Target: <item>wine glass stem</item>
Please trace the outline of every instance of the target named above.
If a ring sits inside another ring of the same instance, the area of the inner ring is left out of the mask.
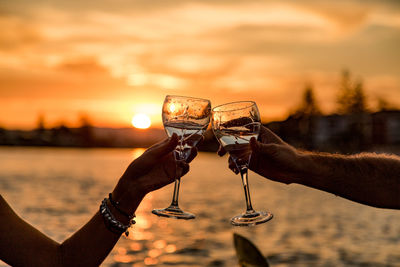
[[[240,174],[241,176],[244,189],[246,204],[246,213],[253,213],[256,211],[254,211],[252,206],[250,194],[248,180],[248,168],[245,166],[240,168]]]
[[[173,196],[172,201],[170,207],[178,208],[179,189],[180,187],[180,178],[182,177],[176,177],[175,179]],[[176,150],[174,151],[175,155],[176,170],[177,168],[178,170],[178,160],[182,160],[183,156],[182,154],[183,148],[182,150],[183,144],[183,134],[180,140],[179,139],[178,145],[182,149]]]
[[[180,177],[175,179],[174,190],[172,201],[170,206],[177,207],[178,207],[179,187],[180,189]]]

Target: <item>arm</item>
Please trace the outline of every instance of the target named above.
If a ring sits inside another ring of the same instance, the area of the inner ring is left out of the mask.
[[[367,153],[351,156],[347,156],[334,154],[309,152],[297,150],[283,141],[277,136],[265,127],[262,127],[259,140],[251,139],[251,145],[252,153],[250,165],[250,169],[263,176],[269,179],[287,184],[296,183],[324,191],[364,204],[376,207],[387,208],[400,209],[400,158],[396,156],[382,155]],[[234,164],[230,159],[230,168],[236,172]]]
[[[364,204],[381,208],[385,208],[400,209],[400,158],[395,156],[389,155],[369,153],[364,153],[352,156],[348,156],[328,154],[306,153],[300,153],[301,161],[303,165],[303,174],[298,177],[302,184],[308,186],[321,190]]]
[[[0,258],[13,266],[96,266],[100,265],[119,239],[120,235],[109,231],[105,226],[102,215],[98,212],[79,230],[61,244],[54,241],[17,216],[4,199],[0,195]],[[177,136],[151,147],[140,157],[132,162],[125,171],[112,193],[113,199],[121,203],[120,208],[129,214],[133,214],[143,198],[148,193],[174,181],[176,172],[186,174],[189,169],[188,163],[182,162],[176,164],[172,152],[177,143]],[[127,225],[128,220],[108,203],[111,211],[116,219]],[[188,161],[189,162],[194,158],[197,152],[194,148]]]

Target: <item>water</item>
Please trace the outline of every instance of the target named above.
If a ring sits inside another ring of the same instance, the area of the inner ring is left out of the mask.
[[[240,177],[233,174],[227,167],[227,157],[221,158],[213,154],[200,153],[191,165],[191,172],[182,179],[180,202],[182,209],[189,210],[197,215],[196,220],[184,221],[158,217],[150,213],[153,208],[169,205],[173,184],[147,196],[137,211],[137,221],[128,238],[122,237],[102,266],[132,266],[139,267],[153,264],[159,266],[237,266],[233,247],[232,234],[236,232],[252,240],[268,258],[272,266],[400,266],[400,211],[373,208],[348,201],[330,194],[296,185],[286,185],[269,181],[251,172],[249,178],[253,205],[256,210],[269,210],[275,215],[273,220],[252,228],[236,228],[230,225],[230,218],[246,209]],[[17,213],[47,235],[60,242],[69,236],[87,221],[96,212],[101,201],[113,188],[118,179],[131,160],[141,154],[144,150],[109,149],[13,148],[0,148],[0,192]]]
[[[168,122],[163,125],[166,131],[168,136],[171,137],[175,133],[179,137],[180,141],[176,149],[180,159],[186,159],[190,155],[190,151],[192,147],[196,146],[199,141],[201,140],[203,135],[206,130],[207,126],[189,121],[174,121],[172,122]]]

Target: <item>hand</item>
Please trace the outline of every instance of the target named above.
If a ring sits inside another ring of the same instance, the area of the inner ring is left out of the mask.
[[[254,137],[250,141],[250,146],[252,151],[249,169],[269,179],[287,184],[296,182],[296,178],[300,172],[302,172],[301,158],[302,154],[294,148],[285,142],[271,131],[267,128],[262,126],[260,132],[258,142]],[[231,157],[229,159],[229,168],[237,174],[240,173],[236,166]],[[222,157],[226,152],[221,146],[218,153]],[[239,158],[238,163],[239,165],[241,163]]]
[[[189,170],[189,163],[194,159],[197,154],[197,150],[194,146],[191,150],[187,160],[185,161],[176,161],[173,152],[178,143],[178,138],[175,133],[171,138],[154,145],[148,149],[138,158],[129,165],[122,178],[128,179],[135,183],[135,185],[140,187],[146,193],[153,191],[173,182],[175,178],[184,176]]]
[[[150,192],[158,189],[173,182],[175,178],[184,176],[189,170],[189,163],[194,159],[197,154],[197,150],[194,146],[191,150],[187,161],[176,161],[173,152],[178,143],[178,138],[175,133],[172,137],[154,145],[148,149],[138,158],[133,161],[128,167],[122,176],[118,184],[113,193],[118,200],[127,191],[133,194],[139,194],[143,196]]]

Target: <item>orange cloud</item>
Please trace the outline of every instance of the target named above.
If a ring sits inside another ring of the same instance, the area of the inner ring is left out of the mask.
[[[364,79],[367,92],[371,97],[388,91],[383,95],[395,99],[400,99],[399,81],[400,57],[398,48],[400,20],[398,14],[400,7],[396,2],[365,1],[327,2],[306,0],[296,1],[208,1],[192,0],[134,1],[118,0],[118,3],[100,0],[93,6],[86,1],[81,2],[61,1],[4,1],[0,4],[2,33],[0,40],[0,124],[31,128],[40,112],[54,123],[63,119],[73,123],[80,112],[85,111],[97,125],[121,126],[129,125],[132,114],[144,108],[159,123],[159,108],[166,94],[190,95],[210,99],[215,104],[244,99],[256,100],[265,119],[283,119],[290,109],[298,105],[305,83],[313,84],[323,110],[327,112],[333,110],[341,69],[347,68]]]

